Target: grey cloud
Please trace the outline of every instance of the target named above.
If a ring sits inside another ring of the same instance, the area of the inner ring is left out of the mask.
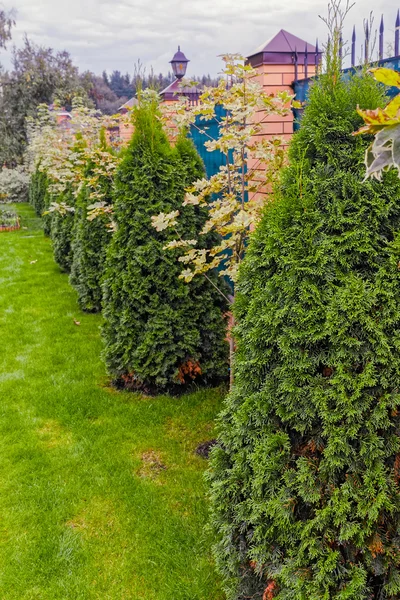
[[[239,52],[247,54],[283,28],[314,44],[317,36],[321,42],[326,38],[326,28],[317,15],[326,13],[326,2],[321,0],[298,0],[294,3],[274,0],[254,0],[250,3],[243,0],[105,0],[70,0],[66,3],[55,0],[13,0],[17,13],[17,27],[14,33],[15,44],[20,44],[25,31],[36,43],[69,50],[80,68],[98,72],[116,69],[132,71],[132,67],[139,57],[146,66],[153,65],[156,71],[168,71],[169,61],[179,43],[191,62],[189,69],[190,74],[217,73],[220,68],[220,60],[216,56],[225,52]],[[352,24],[356,23],[360,38],[362,29],[362,19],[369,14],[371,7],[367,0],[360,0],[348,17],[345,37],[350,38]],[[387,31],[394,28],[395,10],[391,0],[378,0],[374,5],[377,23],[381,12],[385,12]]]

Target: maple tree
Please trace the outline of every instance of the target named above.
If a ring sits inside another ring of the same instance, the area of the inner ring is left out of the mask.
[[[366,178],[370,177],[374,177],[380,180],[383,172],[393,167],[397,169],[400,177],[400,92],[383,108],[379,107],[373,110],[367,110],[358,109],[359,114],[363,119],[365,123],[355,134],[374,134],[374,139],[368,148],[365,155],[366,173]],[[395,87],[400,88],[400,73],[391,69],[378,67],[370,70],[376,80],[384,84],[389,87]]]
[[[179,237],[166,245],[166,249],[184,248],[185,252],[179,259],[185,266],[180,276],[188,283],[195,276],[219,267],[220,275],[227,275],[234,283],[251,232],[260,218],[261,211],[268,196],[263,193],[275,180],[285,161],[286,153],[280,137],[256,139],[257,135],[270,115],[286,115],[290,111],[292,96],[286,91],[279,92],[276,96],[266,94],[256,78],[256,71],[237,54],[223,56],[224,67],[217,87],[206,87],[200,96],[198,105],[190,106],[184,96],[176,102],[172,114],[168,106],[166,120],[173,120],[174,127],[180,130],[195,126],[210,139],[204,144],[209,152],[220,151],[225,158],[225,163],[214,176],[197,179],[188,189],[182,206],[201,206],[207,209],[208,217],[201,232],[200,237],[214,230],[219,236],[215,245],[208,249],[200,248],[199,239],[183,239]],[[153,218],[153,225],[158,231],[177,226],[181,210],[176,210],[169,213],[161,213]],[[220,126],[218,136],[214,138],[207,132],[207,121],[216,120]],[[264,167],[263,179],[259,181],[254,172]],[[250,167],[249,158],[256,159],[256,163]],[[221,106],[224,112],[220,117]]]
[[[116,118],[99,115],[96,111],[84,105],[80,98],[75,98],[69,120],[60,125],[57,121],[57,106],[53,110],[46,105],[39,105],[36,119],[28,119],[28,136],[29,142],[26,155],[26,162],[32,175],[34,187],[45,193],[43,198],[35,198],[35,205],[44,211],[45,233],[51,234],[55,258],[61,268],[69,273],[73,263],[73,232],[77,199],[85,188],[89,202],[87,206],[88,218],[92,220],[102,215],[102,225],[107,224],[112,231],[112,208],[108,200],[104,200],[104,180],[111,182],[120,157],[119,152],[114,151],[120,145],[118,140],[109,145],[102,145],[101,140],[106,130],[116,125]],[[91,168],[87,169],[89,163]]]
[[[38,107],[37,117],[28,119],[28,137],[29,141],[25,161],[31,174],[37,170],[46,174],[49,181],[49,190],[51,198],[55,200],[50,203],[47,211],[65,214],[74,208],[63,202],[56,201],[70,186],[76,198],[84,184],[90,184],[90,197],[93,201],[93,211],[92,218],[103,212],[103,189],[101,183],[103,177],[109,178],[113,176],[120,157],[118,152],[113,152],[120,147],[120,140],[114,140],[109,146],[101,147],[102,132],[118,124],[118,117],[99,116],[98,112],[85,106],[79,98],[74,98],[70,121],[67,127],[60,127],[57,123],[57,105],[53,109],[44,104]],[[89,162],[92,167],[88,181],[85,168]]]
[[[184,96],[174,106],[173,114],[166,106],[165,123],[173,120],[173,126],[180,131],[186,131],[193,125],[209,138],[204,144],[209,152],[219,151],[224,157],[225,163],[214,176],[197,179],[187,189],[182,207],[199,206],[207,210],[207,218],[199,235],[194,238],[183,238],[178,235],[179,220],[182,209],[152,216],[152,224],[159,232],[169,228],[174,228],[178,236],[165,245],[166,250],[184,249],[184,253],[177,259],[185,265],[179,277],[189,283],[197,274],[208,278],[207,272],[218,269],[220,276],[226,276],[234,285],[250,235],[260,218],[263,208],[269,197],[265,192],[270,191],[281,169],[286,161],[286,151],[281,137],[256,137],[271,114],[285,116],[291,109],[292,96],[286,91],[278,92],[276,96],[266,94],[256,78],[257,72],[238,54],[223,55],[224,67],[217,87],[205,87],[197,105],[190,106]],[[234,338],[230,334],[230,383],[233,383]],[[218,136],[214,138],[207,131],[207,121],[218,121]],[[201,240],[211,232],[215,234],[215,243],[206,248]],[[235,292],[227,298],[225,292],[219,291],[232,304]],[[235,324],[232,316],[230,330]],[[264,175],[259,179],[260,171]]]

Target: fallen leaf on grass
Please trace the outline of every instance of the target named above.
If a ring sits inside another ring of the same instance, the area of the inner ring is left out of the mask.
[[[37,263],[37,260],[34,260],[30,261],[30,264],[34,264]]]
[[[73,320],[75,325],[80,326],[81,325],[80,321],[78,321],[74,319]]]

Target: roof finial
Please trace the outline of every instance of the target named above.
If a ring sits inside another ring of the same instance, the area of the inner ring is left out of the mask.
[[[356,50],[355,43],[356,45],[356,35],[355,24],[353,27],[352,39],[351,50],[351,66],[353,67],[355,66]]]
[[[379,33],[379,60],[382,60],[384,51],[383,49],[384,45],[384,24],[383,15],[382,15],[380,24]]]

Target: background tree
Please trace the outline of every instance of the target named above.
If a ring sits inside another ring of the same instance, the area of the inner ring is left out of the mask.
[[[234,283],[240,263],[243,259],[250,234],[259,220],[262,207],[268,196],[259,193],[261,189],[271,185],[285,161],[286,152],[279,137],[257,141],[255,137],[268,117],[273,114],[286,115],[290,109],[291,96],[286,92],[279,92],[276,97],[265,94],[260,84],[254,79],[256,72],[251,66],[243,63],[244,59],[238,55],[226,55],[224,59],[225,66],[218,86],[205,88],[197,105],[189,107],[185,98],[173,108],[173,113],[168,106],[166,112],[166,122],[175,119],[176,128],[194,126],[207,133],[207,121],[213,119],[219,123],[219,134],[215,139],[208,135],[209,139],[205,144],[210,152],[218,151],[225,157],[225,163],[214,176],[191,181],[182,206],[201,206],[207,215],[203,228],[196,237],[176,238],[167,244],[166,249],[182,248],[185,252],[179,259],[185,266],[179,277],[190,283],[196,275],[206,276],[209,271],[219,267],[219,275],[226,276]],[[169,228],[175,228],[179,222],[179,211],[173,211],[169,214],[163,213],[153,217],[153,225],[159,231]],[[214,245],[204,247],[201,241],[202,236],[208,236],[211,231],[216,233]],[[249,158],[257,159],[253,168],[249,167]],[[264,178],[259,181],[259,170],[264,167]],[[234,341],[231,337],[231,364],[234,350]],[[198,124],[198,116],[204,121],[204,130]],[[233,370],[231,365],[231,384],[233,380]],[[221,107],[224,112],[221,117]]]
[[[118,70],[114,70],[111,75],[109,79],[109,86],[114,93],[119,98],[125,97],[130,98],[133,96],[135,91],[133,86],[132,86],[129,74],[123,75]]]
[[[84,80],[83,86],[88,90],[88,94],[94,105],[94,106],[104,114],[111,115],[116,114],[121,106],[128,100],[128,96],[118,97],[110,88],[103,76],[98,76],[88,71],[81,75],[81,80]]]
[[[0,121],[0,158],[1,162],[11,165],[22,161],[27,142],[26,118],[35,115],[38,106],[43,103],[50,104],[57,100],[60,106],[71,108],[74,96],[80,96],[85,103],[89,103],[87,93],[82,84],[77,67],[74,66],[68,52],[64,51],[55,52],[50,48],[38,46],[25,37],[23,48],[14,48],[12,61],[13,71],[2,73],[1,84],[3,92],[0,98],[0,113],[3,117]]]
[[[344,83],[333,61],[331,70],[312,84],[300,131],[294,135],[290,148],[290,164],[250,243],[239,276],[235,314],[239,324],[236,329],[235,383],[221,416],[219,444],[212,457],[213,523],[220,537],[215,556],[224,575],[229,599],[330,600],[373,600],[400,597],[399,551],[400,501],[399,485],[400,429],[400,312],[399,259],[400,237],[400,182],[392,171],[378,181],[363,182],[363,160],[368,141],[351,135],[361,121],[355,107],[374,109],[384,103],[383,93],[371,77],[361,73]],[[334,46],[340,40],[340,30],[335,30]]]
[[[6,49],[8,43],[12,38],[12,29],[15,24],[15,13],[14,9],[8,10],[1,8],[0,11],[0,48]]]
[[[154,101],[143,103],[142,95],[142,105],[134,111],[135,134],[117,171],[115,181],[114,215],[116,230],[108,250],[103,290],[105,358],[109,372],[117,379],[135,388],[148,390],[169,389],[193,381],[207,381],[227,375],[227,348],[223,313],[226,308],[224,300],[210,281],[199,279],[189,285],[178,279],[180,248],[165,254],[163,247],[172,238],[169,232],[157,232],[151,225],[151,215],[162,210],[169,212],[178,208],[182,203],[185,186],[203,173],[202,163],[190,142],[181,139],[175,148],[171,147],[163,130]],[[196,236],[205,222],[204,211],[196,207],[187,207],[182,214],[180,232],[186,236]]]

